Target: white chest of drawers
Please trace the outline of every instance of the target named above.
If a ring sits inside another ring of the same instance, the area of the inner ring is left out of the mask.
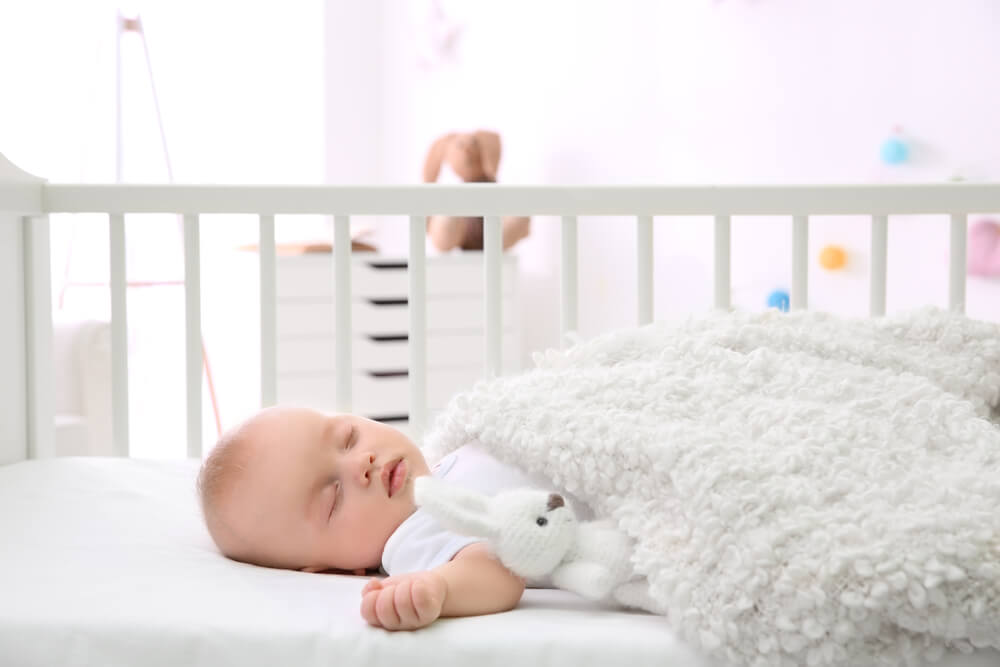
[[[406,258],[358,252],[352,256],[352,405],[355,413],[404,428],[409,415],[408,282]],[[334,324],[335,301],[331,255],[322,253],[277,257],[277,396],[279,403],[304,406],[330,411],[334,410],[336,380]],[[483,257],[479,252],[426,257],[427,307],[427,408],[432,415],[444,407],[453,394],[468,388],[483,375],[485,354]],[[517,263],[515,256],[505,256],[503,266],[503,325],[502,354],[504,373],[518,370],[521,361]]]

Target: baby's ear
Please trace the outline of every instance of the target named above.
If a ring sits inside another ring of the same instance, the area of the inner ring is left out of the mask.
[[[460,533],[477,537],[495,537],[497,530],[488,515],[488,498],[482,495],[426,475],[418,477],[414,480],[414,496],[416,504],[427,511],[445,526]]]

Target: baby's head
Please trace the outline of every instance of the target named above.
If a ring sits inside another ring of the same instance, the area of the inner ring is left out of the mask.
[[[207,528],[223,554],[236,560],[272,567],[313,571],[336,569],[355,571],[378,567],[387,538],[414,510],[412,479],[430,472],[418,447],[397,429],[349,414],[330,415],[307,409],[279,407],[264,410],[224,435],[204,463],[197,481]]]

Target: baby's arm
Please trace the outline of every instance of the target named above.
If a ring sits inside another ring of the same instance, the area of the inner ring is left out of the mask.
[[[441,616],[467,616],[494,613],[513,609],[520,600],[525,588],[524,580],[511,572],[492,554],[484,543],[475,543],[464,548],[450,561],[433,570],[442,574],[448,585],[448,592],[443,605]]]
[[[451,561],[431,570],[369,581],[362,593],[361,614],[369,624],[391,630],[404,630],[420,628],[430,624],[439,617],[480,615],[510,610],[519,602],[525,587],[524,581],[512,573],[490,554],[484,543],[476,543],[463,548]]]

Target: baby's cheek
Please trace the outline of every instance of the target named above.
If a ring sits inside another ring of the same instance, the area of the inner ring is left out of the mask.
[[[378,526],[365,521],[362,516],[352,516],[347,520],[341,521],[327,530],[323,536],[323,543],[333,557],[349,569],[360,567],[368,568],[380,565],[384,540],[380,544],[373,534],[377,531]]]

